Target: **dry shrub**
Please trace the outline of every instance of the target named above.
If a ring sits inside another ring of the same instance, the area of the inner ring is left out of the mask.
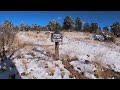
[[[27,68],[27,64],[26,59],[22,59],[22,63],[24,67],[24,71],[25,70],[29,69]]]
[[[102,54],[97,54],[99,55],[94,56],[93,60],[90,62],[96,65],[103,66],[102,59]]]
[[[116,45],[119,46],[120,46],[120,38],[116,38]]]
[[[95,65],[96,71],[95,70],[95,75],[97,78],[105,76],[104,74],[103,76],[103,71],[105,67],[103,65],[102,60],[100,56],[96,55],[91,63],[94,65]]]
[[[84,32],[85,37],[86,36],[89,36],[90,34],[90,32]]]
[[[8,52],[8,51],[12,45],[13,44],[14,34],[11,34],[13,33],[9,31],[11,30],[7,30],[5,26],[1,26],[3,27],[0,27],[0,55],[1,61],[5,59],[3,58],[6,57],[6,52]]]
[[[48,74],[49,76],[53,76],[55,71],[55,68],[53,67],[49,68],[51,67],[48,67]]]
[[[69,77],[70,78],[74,78],[74,74],[73,76],[70,72]]]
[[[62,71],[61,74],[62,79],[63,78],[65,74],[66,73]]]
[[[73,54],[67,55],[67,54],[63,56],[63,59],[69,61],[67,62],[76,61],[78,60],[78,57],[75,55]]]
[[[117,46],[120,46],[120,43],[116,43]]]
[[[115,43],[116,43],[116,37],[115,36],[112,38],[112,42]]]
[[[114,43],[116,43],[116,38],[114,34],[112,34],[113,38],[112,36],[111,41]]]
[[[109,70],[105,67],[103,63],[102,56],[100,55],[96,55],[93,60],[92,62],[94,66],[95,64],[96,71],[95,72],[95,76],[98,78],[107,78],[111,77],[111,74]]]
[[[73,57],[69,60],[74,61],[78,60],[78,58],[79,57],[75,56]]]
[[[90,37],[86,36],[88,37],[86,37],[83,39],[90,40]]]
[[[0,27],[0,57],[1,61],[7,60],[6,59],[8,56],[9,60],[14,54],[14,53],[20,49],[20,48],[24,47],[24,44],[20,44],[16,38],[16,31],[15,33],[13,26],[9,23],[11,22],[7,21]]]

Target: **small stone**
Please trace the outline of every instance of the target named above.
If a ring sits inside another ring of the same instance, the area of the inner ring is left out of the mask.
[[[87,60],[86,61],[85,59],[85,63],[88,64],[91,62]]]
[[[48,68],[48,66],[45,66],[45,68]]]
[[[20,74],[22,75],[20,76],[25,76],[27,74],[24,72]]]
[[[90,57],[90,55],[87,55],[87,57]]]
[[[84,75],[84,72],[81,72],[82,75]]]
[[[81,70],[80,66],[79,68],[78,66],[77,69]]]

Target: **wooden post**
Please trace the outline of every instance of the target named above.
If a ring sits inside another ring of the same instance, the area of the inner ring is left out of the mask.
[[[55,42],[55,59],[58,60],[59,60],[59,42]]]

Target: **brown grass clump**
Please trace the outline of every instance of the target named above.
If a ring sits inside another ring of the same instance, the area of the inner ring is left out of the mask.
[[[24,67],[24,71],[25,70],[29,69],[27,67],[27,63],[25,59],[22,59],[22,63]]]
[[[65,54],[63,59],[69,61],[67,62],[76,61],[78,60],[78,57],[72,54],[70,55],[72,56],[70,56],[66,54],[66,56]]]
[[[54,67],[50,67],[52,68],[48,67],[48,74],[49,76],[53,76],[55,71]]]
[[[116,38],[116,45],[119,46],[120,46],[120,38]]]
[[[86,36],[89,36],[90,34],[90,32],[84,32],[85,37]]]
[[[111,69],[113,68],[107,68],[103,65],[101,57],[95,56],[94,61],[91,62],[95,65],[96,68],[95,75],[97,78],[102,78],[106,79],[111,78],[120,79],[120,73],[119,72],[115,72],[115,71]]]
[[[65,74],[65,72],[63,71],[61,71],[61,77],[63,78]]]
[[[69,56],[67,55],[65,55],[62,61],[63,64],[66,69],[71,73],[70,77],[75,77],[77,79],[88,79],[86,77],[74,69],[74,68],[69,62],[71,61]]]
[[[111,34],[112,36],[111,41],[114,43],[116,43],[116,37],[112,32]]]

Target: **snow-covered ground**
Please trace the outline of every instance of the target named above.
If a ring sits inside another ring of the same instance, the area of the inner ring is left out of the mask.
[[[21,77],[21,78],[26,79],[71,79],[69,70],[65,69],[63,64],[62,63],[62,59],[66,54],[70,56],[70,58],[74,57],[75,56],[79,59],[75,61],[71,61],[70,64],[73,65],[74,69],[78,71],[79,72],[85,72],[85,76],[91,79],[96,79],[96,77],[94,75],[94,70],[96,70],[95,66],[92,64],[87,64],[86,65],[85,60],[91,61],[90,62],[95,60],[96,58],[100,59],[105,67],[110,66],[114,70],[120,72],[120,46],[114,45],[116,44],[108,43],[109,44],[113,46],[108,47],[110,46],[106,45],[107,43],[95,41],[91,39],[91,34],[87,35],[86,35],[83,33],[77,32],[79,33],[65,32],[64,34],[63,41],[60,45],[59,48],[60,56],[60,60],[57,61],[56,62],[49,53],[50,53],[54,54],[54,43],[52,42],[51,41],[50,35],[45,35],[45,32],[41,32],[40,35],[34,33],[30,35],[25,32],[20,32],[17,37],[22,42],[28,43],[32,43],[34,45],[32,46],[26,46],[25,48],[21,48],[19,52],[14,55],[19,55],[22,57],[18,58],[16,57],[13,61],[13,62],[16,66],[16,68],[18,71]],[[9,77],[7,76],[3,76],[4,72],[0,72],[0,79]],[[72,77],[72,79],[75,79],[75,77]],[[48,53],[47,54],[48,50],[50,52]]]

